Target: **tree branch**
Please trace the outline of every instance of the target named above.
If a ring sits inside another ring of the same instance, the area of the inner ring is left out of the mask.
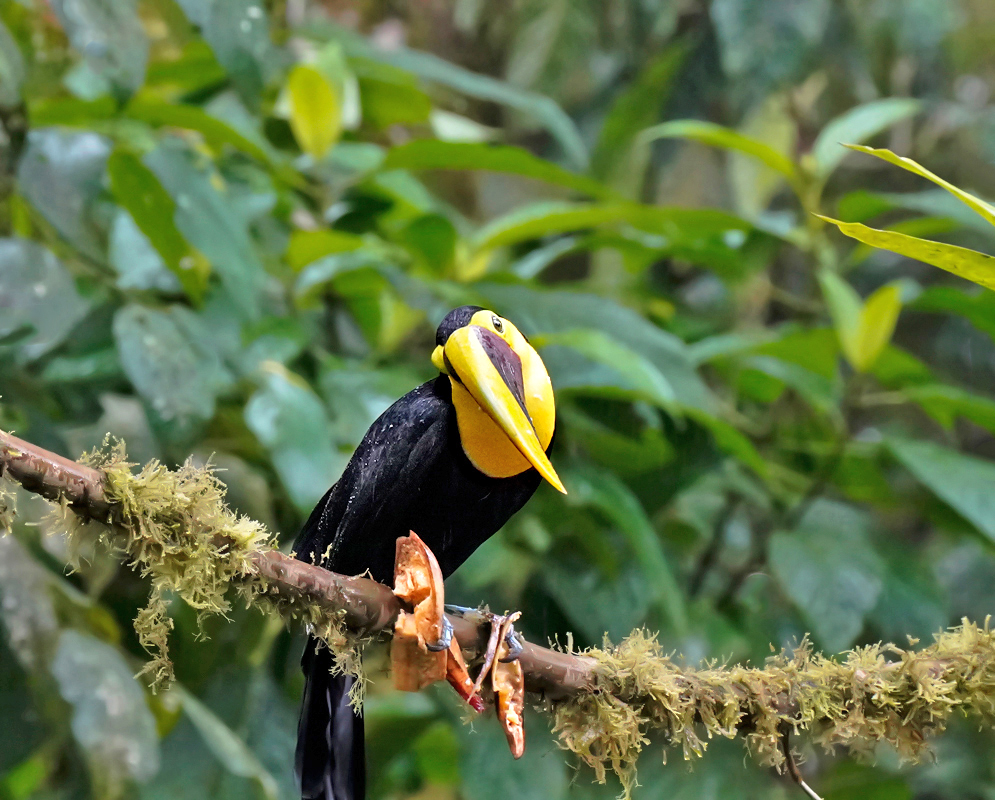
[[[573,655],[526,643],[521,659],[530,691],[542,693],[563,746],[580,756],[603,781],[608,767],[617,773],[627,791],[635,784],[635,761],[653,733],[682,748],[686,759],[703,753],[711,736],[742,737],[761,764],[787,769],[785,732],[813,731],[820,744],[869,751],[877,742],[888,742],[906,759],[917,759],[925,751],[929,735],[942,730],[955,713],[970,715],[989,725],[995,721],[995,631],[964,620],[961,626],[936,635],[934,643],[917,651],[882,644],[859,648],[834,659],[813,653],[807,642],[769,659],[764,667],[732,666],[693,668],[674,662],[653,635],[639,629],[618,644]],[[234,516],[225,506],[223,488],[212,472],[188,463],[173,473],[154,461],[136,473],[120,452],[86,457],[90,464],[73,462],[0,432],[0,472],[31,491],[68,506],[76,515],[105,523],[99,535],[152,580],[152,601],[138,617],[148,625],[143,642],[162,649],[163,592],[171,590],[202,611],[226,610],[225,592],[233,585],[254,604],[275,607],[289,619],[304,619],[324,635],[340,633],[342,622],[356,634],[390,629],[401,605],[388,588],[369,579],[339,575],[296,560],[272,548],[272,537],[256,522]],[[466,619],[452,617],[456,638],[465,650],[479,652],[485,647],[485,633]],[[79,533],[69,526],[70,545]]]

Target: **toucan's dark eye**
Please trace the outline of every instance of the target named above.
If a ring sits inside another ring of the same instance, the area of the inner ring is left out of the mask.
[[[492,323],[494,328],[496,332],[501,333],[503,332],[503,322],[497,315],[492,315]]]

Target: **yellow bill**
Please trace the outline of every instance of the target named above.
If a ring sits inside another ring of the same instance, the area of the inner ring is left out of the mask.
[[[495,422],[517,449],[546,480],[564,494],[566,490],[546,454],[527,411],[521,360],[517,353],[496,333],[477,325],[470,325],[459,329],[451,334],[443,348],[444,362],[451,377],[459,381],[477,403]]]

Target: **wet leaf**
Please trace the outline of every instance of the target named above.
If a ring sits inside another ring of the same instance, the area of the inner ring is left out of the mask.
[[[215,351],[209,348],[209,338],[199,319],[187,309],[177,306],[161,311],[133,304],[119,309],[114,320],[114,334],[122,367],[136,389],[160,420],[172,423],[182,430],[210,419],[214,413],[216,395],[231,379]]]
[[[19,351],[25,359],[33,360],[60,344],[87,312],[90,305],[78,294],[74,280],[59,260],[53,254],[38,243],[24,239],[0,239],[0,338],[22,331],[26,337],[19,342]]]
[[[93,258],[102,260],[101,233],[94,214],[94,205],[103,188],[102,183],[106,163],[111,150],[108,140],[95,133],[42,128],[29,132],[25,151],[18,166],[18,181],[25,198],[71,243]]]
[[[260,387],[245,406],[245,422],[270,454],[275,468],[293,502],[303,512],[308,512],[333,483],[345,465],[346,457],[333,446],[329,424],[321,401],[302,380],[277,365],[269,364],[262,374]]]
[[[189,245],[176,226],[175,217],[176,207],[173,200],[159,182],[154,173],[145,166],[138,157],[124,150],[116,150],[110,156],[107,166],[111,189],[118,203],[129,212],[135,224],[150,242],[191,299],[198,303],[204,296],[211,266],[204,256]]]
[[[149,44],[139,16],[136,0],[53,0],[51,4],[72,44],[84,59],[92,73],[106,80],[112,87],[127,93],[134,92],[144,83]]]
[[[133,672],[115,648],[77,630],[67,630],[62,633],[51,668],[63,698],[73,706],[71,725],[74,737],[92,761],[97,764],[111,785],[119,784],[127,779],[146,781],[157,772],[159,765],[159,751],[155,720],[145,701],[144,691],[133,677]]]

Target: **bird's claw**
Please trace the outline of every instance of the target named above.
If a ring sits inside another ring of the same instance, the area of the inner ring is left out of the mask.
[[[432,652],[438,652],[448,650],[453,638],[453,627],[450,621],[444,615],[442,618],[442,631],[438,640],[432,643],[426,642],[425,647]]]
[[[520,636],[515,630],[512,622],[509,622],[506,629],[504,639],[508,650],[507,655],[498,660],[502,663],[510,663],[519,659],[524,649],[521,640]]]

